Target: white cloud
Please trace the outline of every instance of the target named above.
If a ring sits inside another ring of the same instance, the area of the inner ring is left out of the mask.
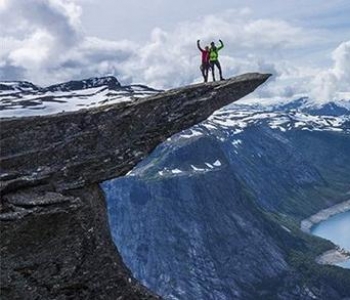
[[[332,57],[334,63],[333,67],[328,70],[323,71],[316,75],[314,79],[311,83],[311,89],[310,94],[315,100],[323,102],[338,98],[339,94],[343,93],[350,92],[350,41],[341,43],[333,52]]]
[[[22,41],[20,46],[9,53],[8,58],[14,65],[19,66],[25,66],[30,69],[36,69],[44,61],[50,59],[49,55],[50,50],[54,44],[54,40],[52,36],[45,31],[40,30],[36,30],[30,37]]]
[[[0,0],[0,11],[5,9],[7,6],[9,1],[7,0]]]
[[[231,10],[219,15],[209,15],[195,21],[180,23],[174,31],[166,32],[160,29],[156,29],[152,32],[151,39],[147,44],[141,46],[137,52],[136,59],[128,64],[128,72],[134,75],[135,79],[144,81],[157,87],[169,87],[201,80],[199,70],[200,56],[195,44],[196,39],[201,39],[203,45],[208,44],[213,40],[217,41],[220,37],[225,43],[225,47],[221,53],[221,61],[224,68],[224,72],[227,77],[244,72],[254,71],[271,72],[275,75],[279,75],[278,64],[282,63],[280,57],[281,52],[304,46],[312,42],[313,38],[305,33],[299,28],[291,26],[285,22],[277,20],[258,20],[250,19],[250,10]]]
[[[0,11],[0,32],[1,34],[0,43],[6,45],[0,54],[1,63],[8,72],[0,71],[1,79],[16,79],[11,77],[16,74],[11,74],[10,70],[15,70],[22,69],[22,74],[21,79],[36,80],[42,76],[41,82],[45,81],[49,69],[54,68],[60,65],[62,56],[81,42],[81,35],[79,27],[80,7],[68,0],[13,0],[5,2],[4,9]]]
[[[196,40],[201,38],[202,46],[220,38],[225,42],[225,48],[219,53],[224,72],[224,78],[247,72],[268,72],[274,75],[273,82],[259,91],[261,97],[291,97],[296,94],[312,92],[315,98],[322,98],[332,97],[339,89],[350,90],[345,83],[349,82],[349,42],[341,44],[333,53],[334,65],[330,70],[323,71],[318,68],[310,67],[299,61],[306,49],[319,46],[324,40],[324,30],[319,36],[317,30],[306,30],[280,19],[255,18],[252,9],[248,8],[227,10],[219,14],[205,15],[191,21],[178,23],[174,30],[166,30],[159,28],[153,29],[147,42],[140,43],[129,40],[113,41],[85,35],[81,22],[82,10],[81,6],[82,0],[0,0],[0,44],[4,45],[0,50],[0,80],[25,80],[44,85],[69,80],[95,76],[114,75],[124,83],[134,82],[147,84],[159,88],[168,88],[201,81],[199,69],[200,54],[196,47]]]
[[[336,73],[337,78],[339,78],[342,83],[346,84],[346,87],[349,88],[350,84],[350,40],[346,42],[344,42],[334,51],[332,55],[333,59],[335,61],[334,70],[335,75]]]

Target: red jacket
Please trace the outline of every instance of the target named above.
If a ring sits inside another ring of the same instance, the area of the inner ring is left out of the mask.
[[[202,53],[202,63],[208,63],[209,61],[209,51],[205,50],[200,50]]]
[[[201,51],[202,55],[202,64],[205,63],[209,63],[210,54],[209,50],[203,50],[200,46],[199,42],[197,42],[197,46],[200,51]]]

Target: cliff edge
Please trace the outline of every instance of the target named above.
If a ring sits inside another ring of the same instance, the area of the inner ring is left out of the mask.
[[[1,225],[1,299],[154,299],[158,297],[137,283],[123,263],[110,237],[104,196],[98,185],[102,181],[124,175],[129,171],[160,143],[172,135],[204,120],[216,110],[249,94],[268,79],[270,74],[250,73],[224,81],[195,85],[167,91],[145,98],[137,98],[132,101],[46,116],[1,119],[1,207],[0,219]]]

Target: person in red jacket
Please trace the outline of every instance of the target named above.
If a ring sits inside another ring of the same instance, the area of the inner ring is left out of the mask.
[[[210,59],[210,53],[209,48],[207,45],[204,50],[201,48],[200,44],[200,40],[197,40],[197,46],[200,51],[201,51],[202,55],[202,59],[200,69],[202,73],[204,79],[204,83],[208,81],[208,73],[210,66],[209,57]]]

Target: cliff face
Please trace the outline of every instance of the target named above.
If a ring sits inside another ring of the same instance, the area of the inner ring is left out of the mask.
[[[202,123],[173,136],[158,147],[127,176],[107,181],[102,184],[108,203],[112,235],[125,262],[138,280],[166,299],[213,299],[286,299],[347,299],[350,295],[350,271],[332,266],[321,266],[315,263],[316,256],[335,246],[300,232],[299,225],[303,218],[337,202],[349,199],[350,171],[350,137],[349,114],[338,117],[323,115],[310,115],[309,111],[295,113],[298,106],[291,111],[275,108],[273,112],[237,104],[218,112]]]
[[[124,265],[111,241],[105,208],[105,200],[96,183],[125,174],[159,144],[173,134],[205,120],[212,112],[246,95],[268,79],[269,75],[247,74],[225,81],[191,86],[169,91],[145,98],[92,109],[48,116],[5,119],[1,120],[1,212],[0,216],[2,237],[1,252],[2,261],[1,284],[1,295],[6,299],[150,299],[156,297],[138,284]]]
[[[14,194],[5,195],[4,200],[22,210],[26,215],[18,214],[10,220],[1,219],[1,256],[2,260],[1,277],[1,299],[8,299],[154,299],[158,298],[138,284],[126,267],[111,241],[106,215],[104,195],[97,186],[92,185],[79,190],[72,191],[64,195],[53,191],[44,186],[34,189],[26,189]]]

